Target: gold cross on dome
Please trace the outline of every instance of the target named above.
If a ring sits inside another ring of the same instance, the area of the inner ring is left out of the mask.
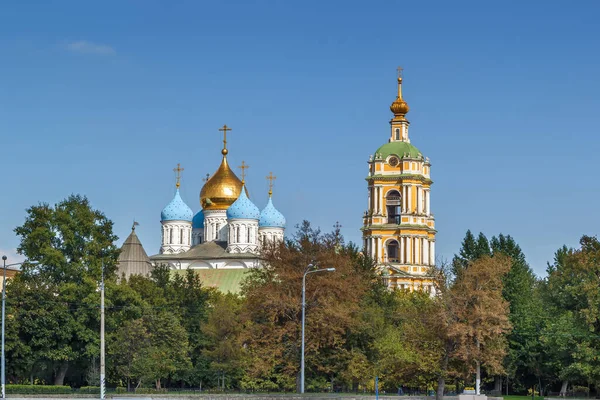
[[[231,131],[233,129],[229,128],[226,124],[221,128],[219,128],[219,131],[222,131],[224,135],[224,141],[223,139],[224,146],[224,150],[226,150],[227,138],[227,131]]]
[[[174,168],[173,171],[176,172],[176,188],[178,188],[180,187],[181,171],[182,171],[185,169],[180,167],[180,163],[178,163],[177,166],[177,168]]]
[[[271,171],[266,178],[268,181],[269,179],[269,196],[273,195],[272,194],[273,182],[276,178],[276,175],[275,177]]]
[[[237,167],[241,169],[242,183],[245,183],[246,169],[250,168],[248,167],[250,166],[246,164],[243,160],[241,166]]]

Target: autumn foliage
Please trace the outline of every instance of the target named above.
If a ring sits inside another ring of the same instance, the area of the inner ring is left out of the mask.
[[[365,268],[363,257],[351,246],[344,246],[338,232],[324,236],[305,222],[294,239],[279,245],[269,247],[264,251],[265,267],[251,271],[243,287],[245,300],[243,316],[247,325],[243,335],[243,341],[250,355],[247,384],[264,385],[266,380],[286,389],[295,389],[300,362],[301,326],[301,297],[303,276],[311,264],[318,269],[335,268],[335,272],[312,273],[307,276],[306,291],[306,370],[327,375],[337,374],[348,357],[347,334],[355,325],[361,299],[369,288],[373,277],[371,268]]]

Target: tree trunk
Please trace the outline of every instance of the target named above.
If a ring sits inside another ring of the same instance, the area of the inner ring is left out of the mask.
[[[498,395],[501,395],[503,381],[501,376],[496,376],[494,379],[494,391],[498,393]]]
[[[57,372],[56,373],[54,381],[54,385],[56,385],[60,386],[64,385],[64,381],[68,368],[68,361],[64,361],[59,367]]]
[[[445,377],[448,365],[448,355],[446,354],[443,359],[440,374],[438,378],[436,396],[436,400],[442,400],[444,395],[445,383]]]
[[[562,383],[562,384],[559,395],[560,397],[564,397],[566,396],[566,392],[568,387],[568,380],[564,380]]]

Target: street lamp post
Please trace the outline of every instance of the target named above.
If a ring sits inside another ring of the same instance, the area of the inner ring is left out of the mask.
[[[6,285],[6,268],[23,264],[23,262],[16,263],[10,264],[6,264],[7,256],[3,254],[2,258],[3,262],[3,270],[2,293],[2,299],[1,336],[1,369],[0,373],[1,377],[1,397],[2,399],[6,398],[5,393],[5,319]]]
[[[305,375],[305,319],[306,297],[306,276],[311,273],[326,272],[334,272],[336,268],[314,269],[312,268],[316,267],[312,264],[309,264],[306,271],[303,276],[302,289],[302,323],[301,334],[302,338],[301,347],[301,370],[300,393],[302,394],[304,393]]]
[[[105,318],[104,295],[105,286],[104,277],[104,262],[102,262],[101,281],[101,316],[100,337],[101,341],[100,362],[100,398],[103,400],[105,399],[106,388],[105,373]]]

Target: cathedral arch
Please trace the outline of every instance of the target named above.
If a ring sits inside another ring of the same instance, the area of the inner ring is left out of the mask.
[[[231,261],[227,263],[222,267],[220,268],[227,269],[236,269],[247,268],[245,264],[239,261]]]
[[[212,269],[213,267],[213,266],[206,262],[202,261],[195,261],[187,268],[192,269]]]

